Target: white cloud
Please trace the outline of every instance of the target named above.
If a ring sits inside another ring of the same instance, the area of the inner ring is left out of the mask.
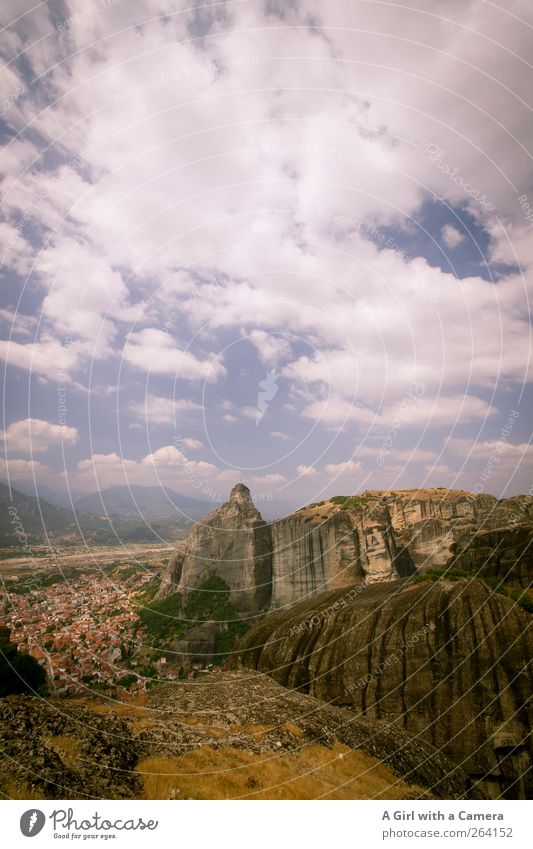
[[[123,349],[123,358],[133,366],[144,371],[159,374],[168,374],[180,379],[195,381],[200,380],[208,382],[214,382],[227,373],[223,365],[212,356],[202,359],[198,358],[189,351],[178,348],[169,333],[153,328],[148,328],[137,332],[130,333]]]
[[[203,443],[199,440],[194,438],[189,437],[185,437],[180,440],[185,446],[187,448],[191,450],[199,450],[204,447]]]
[[[325,466],[324,471],[329,475],[337,477],[347,474],[352,474],[362,472],[361,462],[348,459],[345,463],[329,464]]]
[[[527,361],[529,299],[533,278],[533,250],[526,210],[513,185],[533,204],[533,175],[526,143],[529,123],[527,66],[531,13],[525,0],[511,0],[502,8],[477,0],[464,4],[432,0],[414,7],[318,0],[289,4],[235,3],[197,10],[169,9],[166,0],[138,0],[80,13],[79,4],[66,0],[61,12],[70,22],[58,30],[50,6],[5,0],[5,20],[19,19],[3,33],[9,60],[26,47],[24,73],[40,78],[2,114],[14,136],[5,147],[0,185],[5,218],[0,224],[5,262],[22,288],[29,270],[36,317],[43,310],[39,339],[30,342],[31,322],[18,321],[24,343],[0,343],[0,355],[12,365],[56,382],[60,369],[72,386],[121,353],[134,371],[209,383],[237,377],[216,354],[249,336],[265,366],[280,368],[288,384],[294,425],[281,419],[274,436],[306,419],[320,419],[316,434],[337,429],[386,431],[403,412],[401,404],[414,380],[426,385],[424,399],[410,411],[401,427],[436,429],[477,423],[494,412],[487,401],[493,389],[518,390],[532,377]],[[403,228],[404,243],[424,230],[451,249],[463,238],[460,230],[427,212],[431,198],[467,211],[490,238],[489,259],[509,264],[496,282],[447,274],[417,256],[405,257],[380,235]],[[169,424],[185,412],[163,399],[147,411],[152,424]],[[24,82],[14,60],[2,78],[3,102]],[[236,409],[227,408],[221,420],[236,424]],[[14,138],[30,124],[33,142]],[[200,18],[205,37],[194,38]]]
[[[434,465],[426,465],[425,469],[428,474],[440,474],[449,475],[454,473],[446,464],[436,464]]]
[[[21,480],[25,481],[34,477],[41,479],[48,479],[56,474],[53,469],[37,460],[10,459],[6,461],[5,457],[0,457],[0,474],[3,478],[7,478],[14,481]]]
[[[256,483],[264,486],[275,485],[284,483],[287,479],[284,475],[277,473],[273,473],[260,476],[254,476],[250,479]]]
[[[453,249],[465,241],[465,236],[454,226],[450,224],[445,224],[441,231],[442,240],[448,248]]]
[[[309,477],[314,476],[318,474],[317,469],[310,465],[297,465],[297,474],[303,477]]]
[[[288,340],[281,335],[274,333],[269,333],[259,330],[254,330],[249,337],[249,341],[253,344],[257,351],[261,362],[268,366],[277,366],[281,361],[290,357],[292,353],[292,349]]]
[[[0,431],[0,436],[9,451],[17,451],[31,454],[44,452],[50,447],[57,445],[72,446],[78,441],[78,432],[76,428],[57,424],[38,419],[28,418],[10,424],[6,431]]]
[[[6,325],[6,330],[10,333],[18,334],[26,336],[34,329],[37,323],[37,319],[33,316],[24,314],[19,311],[16,312],[10,309],[0,309],[0,318]]]
[[[484,461],[494,456],[501,462],[506,460],[515,462],[516,464],[533,460],[533,445],[529,443],[511,443],[505,439],[477,441],[463,438],[451,438],[446,442],[446,447],[455,454],[465,459],[470,459]]]
[[[72,382],[72,375],[77,370],[79,363],[79,356],[74,346],[65,347],[52,338],[41,341],[23,344],[13,341],[0,340],[0,358],[10,365],[43,376],[52,381]]]
[[[203,460],[192,460],[173,445],[165,445],[146,455],[139,460],[119,456],[116,452],[105,454],[96,453],[92,457],[79,461],[71,482],[73,487],[85,490],[103,489],[109,486],[131,484],[169,486],[191,494],[199,488],[198,482],[207,482],[211,487],[218,487],[217,495],[224,496],[228,488],[239,479],[239,472],[231,469],[223,469]]]
[[[150,394],[141,402],[135,402],[130,405],[130,410],[136,414],[144,420],[154,424],[174,424],[180,419],[180,414],[198,411],[203,409],[201,404],[185,399],[176,399]]]
[[[282,441],[288,441],[290,438],[286,433],[278,431],[273,431],[271,432],[270,433],[270,437],[271,436]]]

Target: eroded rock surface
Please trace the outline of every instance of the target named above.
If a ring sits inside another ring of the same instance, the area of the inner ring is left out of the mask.
[[[328,592],[286,611],[269,616],[242,639],[238,648],[243,665],[268,673],[280,683],[344,707],[349,707],[359,716],[385,721],[392,728],[403,729],[428,741],[462,767],[490,796],[526,797],[527,768],[531,763],[531,683],[530,666],[532,651],[531,617],[509,599],[491,591],[481,580],[446,581],[415,583],[404,581]]]
[[[162,587],[162,594],[178,590],[184,595],[201,584],[212,575],[219,575],[230,588],[230,601],[240,613],[254,613],[269,606],[272,588],[272,561],[270,528],[253,504],[248,488],[239,483],[232,489],[229,500],[196,524],[185,542],[180,546],[170,562],[168,579]]]
[[[162,594],[177,591],[186,593],[213,574],[219,575],[231,589],[230,600],[241,613],[252,614],[269,610],[283,609],[328,590],[350,586],[358,580],[368,584],[393,581],[427,568],[445,567],[461,556],[455,567],[480,569],[484,560],[491,561],[480,574],[501,574],[506,569],[510,580],[520,581],[523,587],[533,576],[532,547],[529,543],[533,529],[533,499],[522,496],[500,501],[494,497],[444,489],[369,491],[359,496],[339,497],[308,506],[268,525],[254,506],[249,489],[240,483],[232,491],[228,501],[195,526],[187,540],[180,544],[170,563]],[[513,558],[520,562],[514,571],[510,568]]]

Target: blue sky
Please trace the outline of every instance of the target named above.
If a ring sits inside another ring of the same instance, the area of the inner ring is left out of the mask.
[[[503,11],[482,1],[399,4],[326,2],[182,4],[162,1],[33,4],[10,0],[2,5],[2,161],[0,353],[5,371],[2,477],[80,492],[120,484],[161,484],[192,495],[221,499],[241,479],[260,497],[295,504],[367,488],[446,486],[508,495],[528,491],[532,484],[529,297],[533,258],[527,203],[533,204],[531,153],[531,67],[526,60],[533,11],[524,0],[512,0]]]

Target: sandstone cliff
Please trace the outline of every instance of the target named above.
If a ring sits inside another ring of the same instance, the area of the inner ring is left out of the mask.
[[[499,500],[493,496],[446,489],[378,491],[369,494],[380,498],[387,503],[391,514],[391,520],[400,545],[408,550],[417,568],[444,566],[450,559],[457,541],[467,539],[479,530],[500,528],[522,524],[533,525],[533,499],[523,496]]]
[[[303,509],[288,517],[272,524],[272,609],[282,608],[326,590],[348,586],[358,579],[369,583],[395,580],[401,575],[409,574],[414,571],[408,552],[399,550],[387,506],[377,502],[370,511],[363,502],[346,508],[327,501],[325,504]]]
[[[526,793],[526,772],[531,763],[531,678],[527,671],[532,654],[531,617],[510,600],[492,591],[479,580],[440,581],[433,583],[404,581],[328,592],[284,612],[271,615],[247,633],[238,648],[243,665],[269,673],[277,682],[344,707],[350,707],[357,715],[380,720],[425,739],[467,771],[489,796],[525,797]]]
[[[185,543],[181,543],[170,563],[162,594],[178,590],[184,594],[201,584],[209,575],[218,574],[231,589],[230,600],[240,612],[248,614],[286,608],[326,590],[346,587],[358,580],[368,584],[393,581],[421,570],[452,565],[485,574],[502,575],[525,586],[533,576],[532,546],[528,543],[533,525],[533,499],[522,497],[499,501],[494,497],[444,489],[369,491],[359,496],[338,497],[305,507],[283,519],[266,524],[254,506],[248,488],[240,484],[233,489],[227,502],[195,526]],[[520,561],[511,569],[514,560]]]
[[[230,588],[230,601],[240,613],[253,613],[268,607],[271,597],[272,575],[271,536],[270,529],[254,506],[248,488],[239,483],[232,490],[228,501],[195,525],[185,543],[181,544],[169,564],[168,576],[160,591],[163,595],[177,589],[184,595],[197,587],[213,575],[219,575]]]
[[[533,579],[533,525],[518,527],[499,528],[492,530],[482,530],[469,537],[460,540],[452,545],[452,557],[448,564],[454,567],[479,576],[496,577],[506,582],[513,582],[525,588],[531,587]]]

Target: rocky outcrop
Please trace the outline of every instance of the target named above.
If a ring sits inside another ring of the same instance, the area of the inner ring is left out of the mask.
[[[452,556],[448,564],[452,568],[460,569],[475,575],[486,577],[497,577],[505,582],[513,582],[525,588],[531,586],[533,579],[533,526],[528,526],[479,531],[469,538],[463,539],[451,546]]]
[[[439,581],[434,583],[405,581],[332,591],[267,618],[249,631],[237,648],[243,665],[269,673],[278,682],[341,706],[350,708],[359,716],[386,721],[391,728],[403,729],[427,741],[467,771],[489,796],[525,797],[526,793],[526,771],[531,762],[531,678],[527,671],[532,654],[531,617],[509,599],[493,592],[479,580]]]
[[[242,753],[236,772],[241,773],[246,763],[251,763],[254,778],[240,794],[250,798],[314,798],[318,797],[321,775],[310,763],[297,760],[307,752],[312,753],[323,749],[336,774],[331,791],[342,790],[343,779],[340,775],[343,760],[355,750],[363,754],[370,779],[386,765],[400,781],[385,798],[405,798],[405,783],[412,786],[412,797],[462,798],[470,795],[469,782],[464,772],[431,746],[399,729],[390,729],[384,723],[359,717],[314,698],[282,687],[268,676],[247,670],[211,674],[193,681],[158,687],[149,694],[144,705],[152,719],[143,721],[142,742],[147,751],[164,753],[165,757],[182,756],[191,750],[209,746],[209,764],[219,763],[220,781],[224,780],[224,762],[215,760],[217,751],[228,757],[233,750]],[[269,787],[268,764],[272,759],[280,764],[278,780]],[[306,773],[311,782],[304,795],[298,786],[299,770]],[[175,770],[177,781],[186,770],[177,759]],[[245,753],[255,756],[253,761],[244,760]],[[357,787],[353,785],[352,798],[358,798]],[[349,779],[356,782],[356,772],[352,769]]]
[[[133,770],[138,758],[130,729],[122,719],[107,709],[105,717],[82,706],[63,700],[47,700],[25,696],[12,696],[0,700],[0,791],[4,798],[49,799],[137,798],[141,791],[141,782]]]
[[[447,564],[457,542],[468,539],[479,530],[512,527],[524,523],[533,526],[533,499],[523,496],[500,500],[490,495],[470,493],[458,490],[436,489],[379,491],[371,494],[384,500],[390,510],[391,520],[399,546],[408,551],[416,567],[420,569],[441,567]]]
[[[267,676],[248,671],[209,674],[193,681],[157,686],[138,701],[117,705],[106,700],[86,699],[84,707],[67,700],[45,702],[35,698],[13,697],[0,700],[0,791],[5,798],[132,799],[313,798],[450,799],[470,797],[469,783],[465,773],[427,743],[377,721],[361,718],[308,696],[283,688]]]
[[[232,490],[228,501],[195,525],[185,543],[181,544],[169,564],[168,577],[161,590],[161,595],[177,590],[185,596],[213,575],[217,575],[225,581],[230,590],[230,601],[241,614],[255,613],[268,607],[270,602],[272,583],[272,561],[270,528],[253,505],[249,489],[239,483]]]
[[[187,592],[215,573],[225,580],[231,590],[230,600],[241,613],[249,614],[286,608],[326,590],[347,587],[358,581],[368,584],[393,581],[423,569],[448,566],[461,552],[462,562],[477,562],[488,554],[483,551],[483,539],[493,546],[493,536],[479,536],[485,531],[507,528],[506,543],[507,559],[492,558],[486,574],[500,574],[515,556],[521,563],[513,573],[523,584],[526,576],[531,577],[529,548],[521,543],[533,527],[533,499],[522,496],[500,501],[492,496],[443,489],[378,491],[369,491],[359,496],[338,497],[306,507],[267,526],[253,504],[249,489],[240,483],[232,490],[229,501],[196,525],[185,543],[181,543],[170,562],[168,574],[161,592]],[[470,540],[475,540],[470,553],[463,555]]]
[[[388,509],[377,502],[373,510],[366,510],[363,506],[345,509],[327,502],[325,506],[307,508],[272,524],[272,576],[273,580],[272,609],[283,608],[328,589],[350,586],[358,579],[369,583],[395,580],[401,575],[414,571],[407,552],[401,553],[398,548]]]
[[[182,639],[171,642],[166,652],[166,657],[169,662],[187,669],[193,662],[199,662],[205,664],[211,663],[217,659],[217,648],[220,635],[220,630],[216,622],[210,621],[199,625],[189,630]]]

